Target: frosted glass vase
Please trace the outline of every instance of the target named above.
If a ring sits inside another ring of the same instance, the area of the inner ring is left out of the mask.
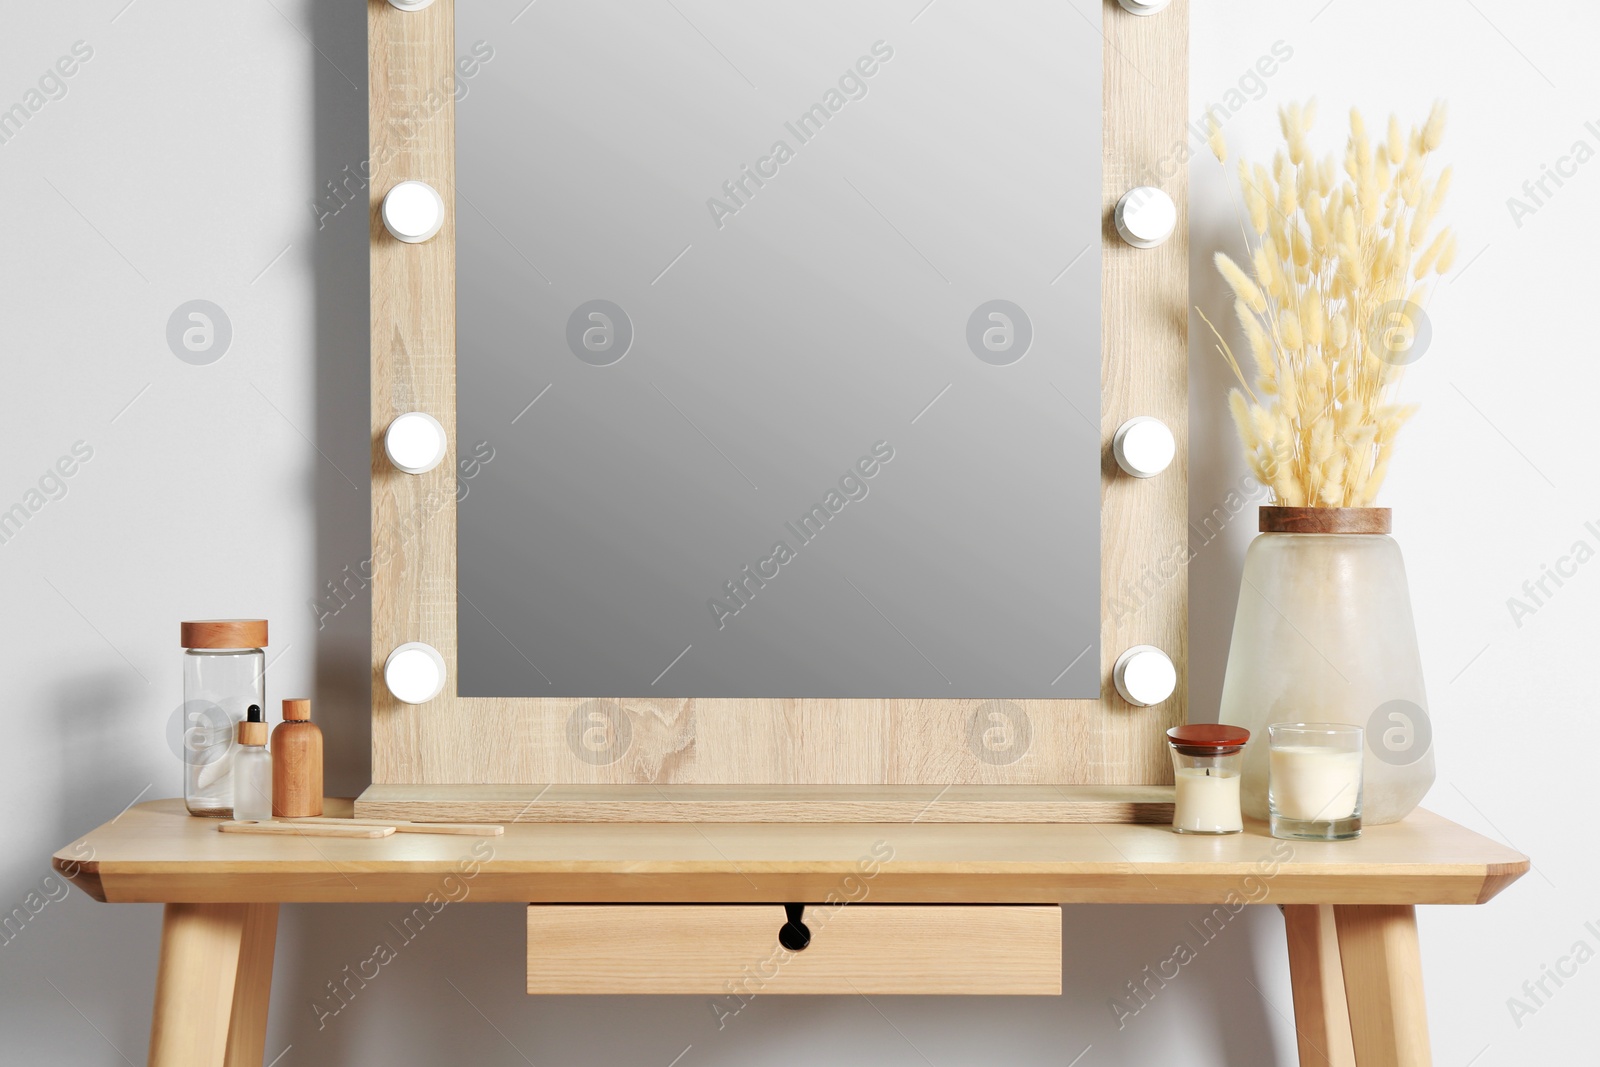
[[[1280,722],[1337,722],[1365,727],[1364,823],[1374,825],[1398,821],[1416,807],[1435,779],[1432,733],[1402,553],[1390,535],[1390,509],[1261,507],[1260,534],[1248,547],[1220,707],[1220,721],[1252,731],[1244,756],[1240,799],[1246,816],[1267,819],[1268,724]]]

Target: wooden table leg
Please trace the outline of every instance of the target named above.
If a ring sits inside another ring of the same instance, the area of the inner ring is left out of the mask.
[[[1359,1067],[1430,1067],[1431,1059],[1414,907],[1407,905],[1335,905],[1334,912],[1354,1045]]]
[[[1355,1067],[1356,1061],[1332,905],[1286,905],[1284,909],[1300,1067]]]
[[[242,904],[170,904],[165,905],[162,939],[148,1063],[152,1067],[223,1067],[241,948],[251,906]]]
[[[246,904],[247,913],[237,965],[224,1067],[263,1067],[266,1033],[279,907],[273,904]]]

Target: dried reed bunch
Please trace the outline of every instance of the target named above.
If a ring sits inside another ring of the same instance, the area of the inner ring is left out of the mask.
[[[1416,407],[1397,403],[1393,396],[1406,364],[1421,353],[1417,343],[1431,282],[1451,269],[1456,257],[1456,238],[1438,219],[1451,182],[1449,167],[1430,179],[1427,163],[1442,141],[1447,111],[1436,103],[1424,125],[1407,130],[1392,116],[1384,139],[1375,144],[1359,111],[1351,111],[1349,139],[1342,157],[1314,158],[1307,142],[1316,111],[1314,102],[1286,106],[1279,111],[1284,144],[1270,166],[1238,162],[1249,269],[1219,251],[1214,261],[1235,296],[1235,309],[1256,375],[1252,384],[1227,340],[1201,312],[1241,387],[1230,390],[1229,405],[1251,468],[1280,506],[1370,506],[1387,473],[1397,433]],[[1227,163],[1227,147],[1213,120],[1209,144],[1220,162]]]

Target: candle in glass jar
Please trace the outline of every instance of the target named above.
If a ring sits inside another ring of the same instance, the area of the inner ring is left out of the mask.
[[[1249,738],[1249,732],[1239,727],[1214,724],[1189,724],[1168,729],[1167,733],[1174,772],[1174,802],[1173,827],[1176,832],[1188,834],[1239,834],[1243,829],[1240,805],[1240,791],[1243,749]]]
[[[1228,833],[1242,831],[1240,796],[1240,776],[1205,767],[1184,767],[1175,772],[1175,801],[1173,825],[1178,830],[1196,833]]]
[[[1325,822],[1349,818],[1354,814],[1360,797],[1363,754],[1359,751],[1340,751],[1308,745],[1274,746],[1270,752],[1269,780],[1274,811],[1284,818],[1307,822],[1316,821]]]

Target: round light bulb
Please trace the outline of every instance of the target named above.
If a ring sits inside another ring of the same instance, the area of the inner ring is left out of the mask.
[[[1126,10],[1136,15],[1145,16],[1153,15],[1161,11],[1169,4],[1170,0],[1119,0],[1120,5]]]
[[[432,4],[435,0],[389,0],[389,3],[396,8],[405,11],[417,11],[426,8]]]
[[[1140,186],[1129,191],[1117,203],[1114,213],[1114,221],[1119,234],[1130,245],[1141,248],[1153,248],[1165,242],[1173,233],[1177,224],[1177,208],[1171,197],[1161,189],[1151,186]]]
[[[1176,688],[1177,674],[1171,659],[1158,648],[1147,644],[1128,648],[1116,661],[1113,674],[1115,687],[1124,700],[1130,704],[1143,707],[1156,705],[1170,697]]]
[[[447,674],[443,657],[434,647],[422,642],[409,642],[394,649],[385,661],[384,678],[387,688],[396,699],[409,704],[423,704],[437,696],[443,689]]]
[[[393,466],[402,471],[413,475],[425,473],[437,467],[444,459],[448,446],[447,436],[443,427],[433,416],[422,412],[408,412],[397,417],[389,425],[384,436],[384,447],[386,455]]]
[[[1113,437],[1113,453],[1120,468],[1133,477],[1150,478],[1168,469],[1176,454],[1176,441],[1170,429],[1158,419],[1148,416],[1139,416],[1122,423]]]
[[[402,242],[417,243],[425,242],[437,234],[442,227],[445,216],[445,206],[442,197],[432,186],[422,181],[408,180],[395,185],[384,197],[381,212],[384,225],[391,235]]]

